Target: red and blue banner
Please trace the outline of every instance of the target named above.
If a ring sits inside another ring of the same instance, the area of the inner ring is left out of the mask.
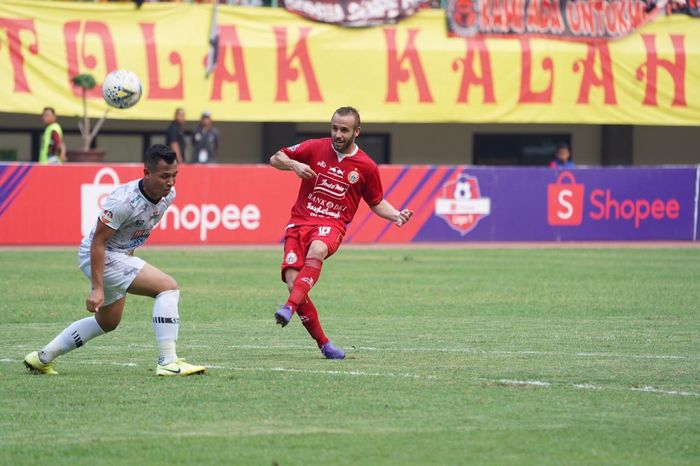
[[[414,209],[412,221],[400,228],[376,216],[363,203],[347,231],[344,243],[400,243],[498,241],[597,241],[696,240],[698,236],[698,190],[700,169],[693,167],[655,168],[580,168],[565,170],[508,167],[426,166],[384,166],[380,168],[386,198],[397,208]],[[282,172],[263,165],[187,166],[180,167],[177,185],[177,198],[149,239],[149,244],[193,245],[202,244],[277,244],[280,240],[298,189],[298,180],[291,172]],[[76,245],[95,223],[104,198],[118,185],[142,176],[143,168],[136,164],[107,165],[91,164],[71,164],[60,166],[21,164],[0,164],[0,245]]]
[[[450,35],[468,37],[544,37],[555,39],[586,42],[611,40],[626,37],[661,16],[674,14],[700,17],[700,8],[697,0],[448,0],[446,8],[447,27]]]

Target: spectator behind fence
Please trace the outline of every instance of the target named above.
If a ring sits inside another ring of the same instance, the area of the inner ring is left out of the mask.
[[[185,118],[185,111],[181,108],[177,108],[175,111],[174,120],[171,122],[166,131],[166,145],[169,147],[175,152],[178,163],[184,163],[184,160],[186,144],[184,128]]]
[[[62,129],[57,120],[55,110],[51,107],[44,107],[41,117],[45,125],[44,131],[42,135],[38,162],[44,164],[58,164],[66,162],[66,147],[64,142]]]
[[[550,162],[549,166],[552,168],[571,168],[575,167],[572,157],[571,151],[569,145],[565,143],[557,144],[555,155],[555,159]]]
[[[192,142],[193,148],[192,163],[216,163],[219,144],[219,131],[213,124],[210,113],[206,111],[201,114],[200,123],[192,135]]]

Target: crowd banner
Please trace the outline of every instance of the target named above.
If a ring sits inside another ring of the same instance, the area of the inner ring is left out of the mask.
[[[359,109],[364,122],[411,123],[421,122],[679,125],[700,127],[700,21],[686,14],[661,15],[620,39],[589,42],[553,40],[525,35],[448,37],[444,10],[424,9],[394,24],[354,29],[309,20],[283,9],[217,5],[216,28],[212,28],[212,5],[147,1],[139,9],[128,3],[109,3],[18,0],[0,3],[0,112],[39,114],[46,105],[56,108],[59,117],[82,115],[81,91],[72,85],[71,78],[82,73],[93,74],[99,86],[88,93],[88,114],[99,118],[106,108],[99,85],[109,71],[120,68],[134,71],[142,80],[143,96],[134,108],[110,111],[109,119],[168,120],[176,107],[183,107],[190,116],[209,110],[217,121],[273,121],[326,122],[337,107],[351,104]],[[494,5],[523,5],[505,0]],[[215,55],[217,66],[207,69]],[[560,0],[547,5],[566,5]],[[626,0],[610,2],[622,6]]]
[[[683,14],[693,17],[700,17],[700,6],[696,0],[481,0],[448,0],[446,17],[448,29],[451,35],[464,37],[513,36],[547,37],[554,39],[585,41],[604,41],[621,38],[633,33],[648,23],[666,14]]]
[[[698,185],[698,167],[652,168],[578,168],[564,171],[545,168],[480,168],[468,166],[392,166],[380,167],[386,199],[398,208],[411,208],[414,212],[412,220],[401,228],[374,215],[363,202],[344,239],[345,244],[499,241],[642,241],[665,240],[692,241],[697,239]],[[263,165],[220,165],[214,170],[207,166],[185,165],[179,170],[176,200],[155,228],[147,244],[156,245],[243,245],[280,243],[298,190],[298,177]],[[59,166],[11,163],[0,165],[0,245],[77,245],[97,221],[101,204],[115,186],[143,176],[142,166],[135,164],[106,165],[92,164],[72,164]]]
[[[348,27],[364,27],[391,24],[414,14],[421,8],[429,4],[431,0],[285,0],[284,5],[287,10],[313,20]]]

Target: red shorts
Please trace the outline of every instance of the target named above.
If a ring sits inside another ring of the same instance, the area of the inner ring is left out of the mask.
[[[282,281],[285,281],[285,271],[289,268],[299,270],[304,266],[305,258],[312,241],[318,240],[323,242],[328,248],[328,257],[334,254],[338,249],[343,239],[344,233],[340,228],[332,226],[306,225],[299,225],[287,229],[285,233],[284,255],[284,259],[281,265],[281,275]]]

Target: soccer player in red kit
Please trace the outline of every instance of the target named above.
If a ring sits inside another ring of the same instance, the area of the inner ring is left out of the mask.
[[[316,341],[323,355],[329,359],[343,359],[345,355],[343,351],[332,344],[321,327],[316,309],[308,294],[319,278],[324,261],[338,250],[348,225],[352,220],[362,198],[375,214],[393,222],[399,227],[408,222],[413,212],[409,209],[397,210],[385,199],[377,165],[355,142],[360,133],[360,116],[356,109],[349,107],[340,107],[333,115],[331,122],[331,138],[308,140],[296,145],[281,149],[270,158],[270,165],[280,170],[293,171],[302,181],[285,233],[284,258],[282,265],[282,278],[290,292],[287,302],[275,313],[276,322],[284,327],[290,322],[294,313],[298,313],[302,324]]]

